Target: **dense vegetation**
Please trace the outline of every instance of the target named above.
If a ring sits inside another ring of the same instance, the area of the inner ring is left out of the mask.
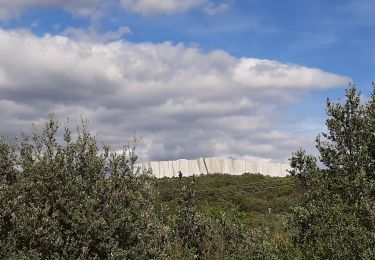
[[[233,214],[219,214],[214,215],[196,210],[193,185],[179,181],[174,214],[168,214],[168,210],[158,194],[156,180],[134,168],[136,159],[135,148],[127,145],[121,153],[112,153],[107,145],[100,150],[94,137],[90,135],[84,122],[74,134],[66,127],[63,132],[63,141],[57,142],[58,122],[51,117],[40,130],[34,128],[31,136],[22,133],[22,139],[11,142],[3,138],[0,142],[0,258],[5,259],[196,259],[246,258],[250,255],[257,259],[274,258],[279,250],[266,235],[266,230],[262,228],[247,229]]]
[[[235,176],[219,174],[212,175],[182,178],[182,182],[187,185],[193,182],[195,194],[194,202],[199,212],[205,212],[215,216],[230,212],[235,213],[240,222],[249,227],[262,227],[267,228],[271,231],[284,232],[284,229],[287,216],[302,198],[301,190],[295,184],[294,178],[289,177],[285,178],[264,176],[259,174],[244,174],[240,176]],[[180,182],[179,178],[165,178],[155,181],[159,191],[159,197],[158,202],[163,205],[167,205],[169,209],[168,214],[175,214],[178,201]]]
[[[22,134],[22,139],[16,143],[0,141],[0,206],[0,259],[77,259],[100,258],[155,258],[162,254],[167,231],[160,217],[153,209],[155,193],[147,177],[138,173],[133,174],[133,165],[136,159],[133,148],[127,146],[123,154],[110,153],[106,146],[100,154],[95,139],[89,134],[84,123],[76,132],[77,138],[72,141],[72,132],[66,127],[64,133],[64,144],[59,144],[56,139],[58,124],[52,117],[40,132],[34,127],[32,137]]]
[[[291,173],[297,177],[298,182],[304,191],[304,199],[301,205],[295,209],[292,227],[296,229],[294,240],[295,246],[301,248],[306,258],[337,259],[375,259],[375,254],[375,86],[369,101],[365,102],[361,99],[354,86],[346,90],[346,98],[344,102],[333,103],[327,100],[327,116],[326,125],[329,132],[323,133],[316,138],[316,146],[320,155],[319,159],[323,166],[318,168],[318,159],[301,150],[295,153],[291,159],[291,164],[294,169]]]
[[[291,159],[292,169],[290,178],[274,178],[248,174],[240,176],[214,175],[210,176],[156,180],[147,173],[134,169],[134,164],[137,159],[134,146],[125,146],[123,152],[115,153],[107,146],[99,147],[94,137],[89,133],[85,121],[74,133],[67,127],[59,134],[59,123],[51,117],[41,129],[33,128],[31,135],[22,134],[22,138],[13,141],[6,138],[0,138],[0,259],[7,259],[346,259],[373,259],[375,253],[375,89],[369,101],[362,102],[354,86],[347,90],[345,102],[337,103],[327,102],[327,132],[318,136],[316,142],[320,157],[316,158],[301,150],[294,153]]]

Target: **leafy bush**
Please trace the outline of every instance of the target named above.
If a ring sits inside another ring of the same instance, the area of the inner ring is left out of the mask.
[[[155,191],[147,175],[136,171],[133,166],[136,160],[135,147],[126,146],[122,153],[112,153],[106,145],[100,152],[94,137],[88,131],[85,122],[77,129],[75,140],[70,129],[65,128],[63,146],[57,140],[58,122],[51,117],[41,131],[35,128],[31,137],[23,134],[20,141],[13,143],[7,142],[4,138],[0,140],[0,258],[5,259],[37,259],[138,258],[156,258],[162,256],[167,237],[167,228],[162,222],[162,216],[157,213],[154,206]]]
[[[303,203],[295,209],[293,221],[291,225],[295,232],[294,240],[306,259],[320,258],[327,259],[372,259],[375,255],[375,123],[375,88],[370,100],[362,103],[355,87],[351,86],[347,91],[345,103],[333,103],[327,100],[327,112],[328,118],[326,122],[328,132],[317,137],[316,141],[323,167],[318,167],[318,159],[301,150],[295,153],[291,159],[293,169],[291,173],[297,177],[298,182],[304,190],[304,196]]]

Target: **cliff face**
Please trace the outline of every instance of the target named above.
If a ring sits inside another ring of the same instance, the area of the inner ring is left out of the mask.
[[[148,162],[136,164],[136,166],[144,170],[152,170],[153,175],[158,178],[169,177],[177,177],[180,170],[184,176],[189,176],[194,175],[220,173],[234,175],[240,175],[244,173],[258,173],[264,175],[279,177],[284,177],[288,174],[287,170],[291,169],[288,164],[274,163],[259,161],[236,160],[213,157],[211,158],[201,158],[194,160],[181,159],[173,161],[160,161]]]

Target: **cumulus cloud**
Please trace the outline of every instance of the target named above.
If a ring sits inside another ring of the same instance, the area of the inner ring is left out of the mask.
[[[120,41],[107,43],[95,43],[77,40],[62,36],[36,36],[27,31],[14,31],[0,30],[0,102],[2,130],[14,135],[19,128],[26,128],[32,122],[39,122],[51,111],[59,118],[79,118],[82,114],[90,120],[92,129],[97,131],[99,138],[116,146],[129,140],[135,129],[141,140],[139,152],[143,160],[158,159],[192,158],[212,155],[241,158],[259,157],[280,160],[289,157],[291,152],[306,143],[304,136],[282,131],[280,126],[283,122],[283,109],[293,102],[297,91],[330,88],[347,84],[350,79],[313,68],[267,60],[244,58],[239,59],[221,50],[206,53],[198,49],[168,42],[157,44]]]
[[[255,85],[251,81],[257,81],[256,87],[265,87],[272,85],[278,88],[326,88],[333,85],[343,85],[348,82],[348,78],[343,77],[330,73],[324,72],[319,69],[306,67],[293,64],[284,64],[276,61],[266,60],[262,60],[251,58],[242,58],[238,64],[234,69],[234,79],[241,84],[250,87]],[[320,82],[315,81],[319,78]]]

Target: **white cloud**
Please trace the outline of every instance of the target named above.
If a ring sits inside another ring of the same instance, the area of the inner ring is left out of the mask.
[[[45,8],[52,7],[61,7],[68,11],[77,16],[86,17],[97,18],[102,15],[103,10],[112,4],[112,0],[105,1],[97,0],[0,0],[0,20],[6,20],[18,16],[23,12],[25,8],[33,6],[41,7]]]
[[[143,15],[166,14],[172,14],[189,11],[195,9],[200,9],[210,15],[222,12],[228,9],[229,4],[225,2],[216,4],[209,0],[108,0],[104,1],[100,0],[0,0],[0,20],[7,20],[18,16],[28,7],[34,6],[43,8],[56,7],[62,8],[76,16],[83,17],[87,17],[95,20],[103,16],[103,14],[120,6],[127,11],[138,13]]]
[[[186,0],[182,1],[176,0],[121,0],[121,3],[124,9],[130,11],[143,14],[144,15],[159,14],[163,13],[170,14],[174,13],[187,11],[201,6],[207,3],[207,0]]]
[[[121,0],[121,5],[125,10],[137,13],[148,16],[148,15],[163,14],[172,14],[184,12],[189,11],[195,9],[199,9],[203,10],[206,14],[210,15],[214,15],[228,10],[230,6],[228,2],[215,3],[209,0],[158,0]]]
[[[54,112],[63,121],[66,117],[79,118],[82,113],[91,121],[91,127],[97,130],[99,138],[116,145],[126,142],[135,129],[141,138],[140,153],[144,158],[161,159],[188,158],[203,156],[259,157],[280,160],[287,158],[291,152],[306,143],[305,136],[277,130],[282,122],[283,110],[293,99],[297,90],[312,90],[346,85],[350,79],[316,69],[273,61],[250,58],[238,59],[221,50],[206,53],[201,50],[167,42],[159,44],[143,43],[138,44],[122,41],[107,43],[95,43],[48,35],[40,38],[27,31],[12,31],[0,30],[0,102],[2,130],[14,134],[20,127],[25,128],[32,122],[38,122],[50,112]]]
[[[102,33],[98,33],[96,29],[92,27],[88,28],[89,29],[77,28],[69,27],[62,32],[62,34],[70,38],[81,41],[93,42],[104,43],[118,40],[122,38],[126,35],[132,33],[131,29],[130,28],[125,26],[121,26],[115,31],[109,31]]]
[[[234,79],[239,83],[245,86],[252,87],[266,87],[273,86],[277,88],[326,88],[335,85],[346,85],[351,79],[325,72],[315,68],[310,68],[293,64],[284,64],[277,61],[267,60],[262,60],[251,58],[242,58],[234,69]],[[319,82],[315,79],[320,78]],[[258,83],[254,85],[253,81]]]
[[[211,15],[217,15],[215,14],[221,13],[227,11],[230,7],[229,3],[223,3],[217,4],[217,5],[211,2],[212,3],[208,3],[203,9],[206,14]]]

